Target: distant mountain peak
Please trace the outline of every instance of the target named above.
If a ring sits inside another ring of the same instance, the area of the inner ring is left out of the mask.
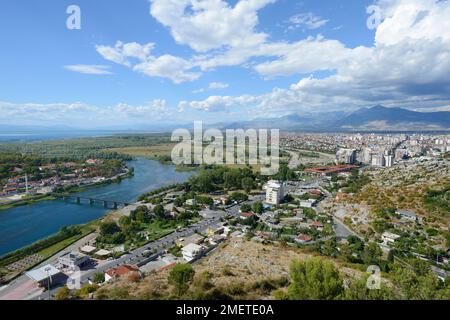
[[[226,124],[222,127],[231,128],[275,128],[288,131],[392,131],[409,131],[450,130],[450,112],[418,112],[396,107],[387,107],[380,105],[376,105],[372,107],[362,108],[353,112],[331,112],[304,114],[294,113],[277,118],[263,119],[255,119],[251,121],[244,121]]]

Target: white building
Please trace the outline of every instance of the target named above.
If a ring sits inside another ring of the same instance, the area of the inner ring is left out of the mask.
[[[182,254],[184,259],[188,262],[189,262],[199,257],[203,252],[203,247],[194,243],[190,243],[182,248]]]
[[[393,233],[388,232],[384,232],[382,235],[382,239],[385,245],[396,243],[394,242],[401,236]]]
[[[339,163],[352,164],[356,162],[356,150],[352,149],[346,149],[342,148],[338,150],[336,154],[336,161]]]
[[[269,204],[276,205],[280,204],[283,200],[285,195],[284,194],[284,186],[282,182],[274,181],[276,180],[270,180],[265,187],[266,189],[266,203]]]
[[[51,265],[47,265],[40,268],[29,271],[24,274],[37,283],[41,287],[47,287],[50,283],[50,286],[54,283],[56,279],[55,278],[59,276],[61,273],[58,269]]]
[[[384,158],[384,163],[385,167],[392,167],[393,165],[393,161],[394,157],[391,155],[385,155]]]
[[[195,206],[196,204],[196,200],[194,199],[190,199],[186,200],[185,204],[189,206]]]
[[[373,154],[372,157],[372,166],[381,167],[383,167],[385,164],[385,159],[383,154]]]
[[[77,268],[80,268],[86,265],[90,262],[90,258],[86,255],[81,253],[75,252],[70,252],[60,257],[58,260],[59,265],[64,268],[67,268],[73,271],[77,270]]]
[[[304,200],[300,201],[300,207],[308,208],[312,208],[317,202],[317,200],[313,199],[307,199],[309,200]]]
[[[422,222],[422,221],[421,217],[417,216],[418,215],[413,212],[408,211],[404,210],[397,210],[396,213],[397,214],[402,218],[408,220],[415,222]]]
[[[364,163],[365,164],[371,164],[372,159],[372,155],[371,150],[370,148],[365,148],[360,152],[359,157],[360,162]]]

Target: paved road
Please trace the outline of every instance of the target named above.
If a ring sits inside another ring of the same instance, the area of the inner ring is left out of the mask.
[[[60,257],[69,252],[73,251],[77,251],[78,249],[86,244],[97,236],[97,234],[93,233],[81,239],[76,242],[68,247],[64,250],[44,261],[34,268],[39,268],[49,264],[55,265],[58,261],[59,257]],[[14,280],[5,287],[0,291],[0,301],[4,297],[9,295],[20,287],[24,286],[24,285],[31,280],[24,274]],[[28,293],[32,295],[32,292]]]
[[[175,232],[137,249],[125,255],[118,259],[111,261],[105,263],[85,272],[82,272],[81,279],[81,283],[83,284],[87,283],[89,279],[98,273],[103,273],[107,270],[114,267],[125,264],[131,264],[136,265],[148,258],[143,256],[144,252],[149,250],[151,251],[156,250],[157,254],[161,254],[166,250],[173,246],[175,240],[188,237],[195,234],[197,232],[203,232],[213,225],[219,222],[224,217],[230,214],[234,216],[238,216],[239,205],[235,205],[228,208],[227,211],[217,211],[217,215],[213,218],[203,220],[186,228],[181,232]],[[46,292],[34,297],[34,299],[43,300],[48,299],[48,292]],[[60,286],[52,289],[50,294],[54,295]]]
[[[361,239],[361,237],[355,233],[355,232],[350,229],[342,222],[339,219],[333,218],[334,224],[334,228],[336,235],[337,238],[343,239],[348,237],[352,235],[353,236],[355,236]]]

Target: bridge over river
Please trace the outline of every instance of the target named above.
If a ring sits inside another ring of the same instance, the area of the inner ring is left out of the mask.
[[[120,207],[123,208],[128,206],[131,204],[126,202],[108,199],[102,199],[90,197],[75,195],[71,196],[73,195],[61,194],[54,193],[50,195],[52,196],[65,201],[74,201],[78,204],[83,204],[94,205],[98,203],[102,204],[104,208],[108,208],[117,209]]]

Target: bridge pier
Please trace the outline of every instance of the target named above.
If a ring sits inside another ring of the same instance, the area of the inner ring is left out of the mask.
[[[95,200],[90,198],[89,200],[89,204],[92,205],[93,205],[95,201],[93,201]]]
[[[107,201],[103,201],[103,207],[106,208],[107,208]]]
[[[78,197],[76,199],[77,204],[80,204],[81,203],[81,199],[82,198]]]
[[[114,202],[113,205],[113,209],[117,210],[118,206],[117,202]]]

